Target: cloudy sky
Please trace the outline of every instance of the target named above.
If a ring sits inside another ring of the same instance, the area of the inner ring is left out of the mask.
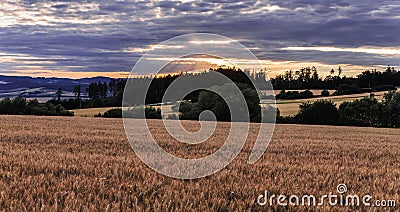
[[[57,2],[32,0],[23,1],[13,0],[0,1],[0,75],[16,75],[68,77],[104,76],[123,77],[130,71],[140,57],[161,42],[179,35],[190,33],[213,33],[234,39],[250,49],[273,75],[281,73],[286,70],[315,65],[322,72],[327,73],[332,68],[336,68],[340,65],[344,69],[343,74],[350,76],[371,68],[383,69],[389,65],[400,68],[400,1],[360,0],[339,0],[335,1],[319,0],[268,1],[252,0],[168,1],[111,1],[107,0],[93,1],[70,0]]]

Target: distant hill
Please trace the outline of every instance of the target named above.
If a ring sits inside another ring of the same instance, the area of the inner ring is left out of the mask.
[[[106,77],[98,77],[77,79],[61,78],[47,78],[41,77],[37,78],[24,76],[0,76],[0,98],[21,96],[29,98],[34,98],[49,99],[54,97],[57,90],[60,87],[63,91],[63,97],[73,97],[73,90],[76,85],[81,85],[81,90],[84,97],[87,89],[90,83],[97,82],[105,82],[109,83],[113,79]]]

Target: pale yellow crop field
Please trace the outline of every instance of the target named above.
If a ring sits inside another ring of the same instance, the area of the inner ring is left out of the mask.
[[[74,116],[85,117],[93,117],[99,113],[103,114],[107,111],[114,108],[115,107],[105,107],[101,108],[89,108],[81,109],[69,110],[73,112],[74,112]]]
[[[280,111],[282,116],[290,116],[295,115],[298,113],[300,104],[306,102],[312,102],[323,99],[325,100],[329,100],[333,101],[336,105],[338,108],[341,103],[342,103],[346,101],[353,101],[357,99],[360,99],[364,97],[369,97],[369,93],[365,93],[361,94],[357,94],[347,95],[335,96],[323,97],[308,99],[286,100],[276,100],[276,105],[277,107]],[[375,92],[375,98],[379,101],[383,100],[384,94],[388,92],[386,91],[384,92]],[[261,101],[262,105],[266,101]]]
[[[313,102],[322,99],[329,100],[333,101],[339,108],[339,105],[345,101],[354,101],[354,100],[369,96],[369,93],[362,94],[357,94],[337,96],[322,97],[309,99],[285,100],[277,100],[276,103],[277,108],[280,110],[282,116],[289,116],[296,115],[299,110],[299,106],[300,104],[308,101]],[[93,108],[79,109],[71,110],[74,114],[74,116],[85,117],[92,117],[99,113],[104,114],[104,112],[113,108],[121,108],[119,107],[106,107],[102,108]],[[168,115],[177,114],[176,112],[173,112],[171,108],[174,105],[152,105],[152,107],[159,108],[163,110],[164,116],[168,117]],[[375,97],[378,101],[382,101],[384,94],[388,92],[376,92]],[[311,90],[315,95],[319,95],[321,90]],[[267,101],[261,101],[261,105],[266,105]],[[275,93],[279,93],[277,90]]]
[[[125,135],[121,119],[67,117],[0,116],[0,211],[55,211],[59,210],[72,211],[88,210],[93,211],[147,210],[162,211],[180,210],[211,211],[256,211],[264,209],[293,210],[340,211],[359,210],[399,210],[398,206],[393,208],[335,207],[326,205],[313,208],[308,206],[262,207],[256,203],[256,198],[266,190],[274,194],[299,195],[311,194],[322,195],[336,192],[336,186],[340,183],[345,183],[348,188],[348,194],[371,195],[375,199],[393,199],[400,203],[400,130],[346,127],[290,125],[277,125],[271,144],[258,162],[252,165],[246,163],[256,137],[258,124],[252,124],[250,135],[244,148],[235,160],[223,170],[211,176],[195,180],[181,180],[169,178],[155,172],[140,161],[131,148]],[[213,152],[223,143],[226,133],[229,129],[229,123],[219,123],[213,141],[197,145],[186,145],[180,144],[167,135],[160,120],[149,121],[150,130],[155,133],[161,147],[172,154],[193,157],[204,156]],[[198,130],[198,122],[184,121],[184,126],[191,130]]]
[[[69,110],[73,112],[74,112],[74,116],[83,117],[93,117],[99,113],[103,115],[105,112],[111,109],[116,108],[123,108],[121,107],[104,107],[100,108],[89,108],[79,109]],[[177,113],[172,111],[172,106],[174,105],[161,105],[163,106],[157,105],[153,105],[151,106],[157,109],[161,109],[162,110],[164,115],[167,117],[168,115],[177,114]]]

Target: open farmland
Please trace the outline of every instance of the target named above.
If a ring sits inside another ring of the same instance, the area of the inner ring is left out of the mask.
[[[73,112],[74,112],[74,116],[83,117],[95,117],[93,116],[100,114],[98,113],[103,114],[107,111],[114,108],[123,108],[121,107],[104,107],[100,108],[89,108],[79,109],[69,110]],[[177,114],[171,110],[173,105],[161,105],[163,106],[157,105],[148,105],[158,109],[158,108],[164,111],[164,115],[167,117],[169,116],[167,115]]]
[[[369,93],[365,93],[361,94],[357,94],[336,96],[322,97],[307,99],[283,100],[276,100],[276,105],[280,112],[281,116],[290,116],[298,114],[300,104],[308,101],[312,102],[323,99],[332,101],[339,107],[340,104],[346,101],[353,101],[357,99],[360,99],[364,97],[369,97]],[[113,108],[119,108],[117,107],[105,107],[103,108],[91,108],[79,109],[71,110],[75,116],[86,117],[92,117],[99,113],[104,114],[104,112]],[[157,108],[161,108],[164,110],[166,118],[168,115],[177,114],[171,110],[172,105],[165,105],[161,106],[152,106]],[[375,98],[379,101],[383,100],[384,94],[388,92],[386,91],[382,92],[375,92]],[[321,90],[311,90],[315,95],[319,95]],[[265,101],[261,101],[261,105],[265,105],[269,102]],[[277,90],[275,93],[279,93]]]
[[[114,108],[115,107],[105,107],[101,108],[92,108],[78,109],[72,110],[70,111],[74,112],[74,116],[85,117],[95,117],[93,116],[100,114],[98,113],[103,114],[107,111]]]
[[[276,100],[276,105],[277,107],[280,111],[282,116],[290,116],[295,115],[297,114],[299,110],[299,106],[303,103],[308,102],[314,102],[318,100],[329,100],[335,103],[337,107],[339,107],[341,103],[345,102],[346,101],[353,101],[357,99],[360,99],[364,97],[368,97],[371,95],[368,93],[363,93],[361,94],[356,94],[346,95],[334,96],[322,97],[306,99],[283,100]],[[387,91],[383,91],[381,92],[375,92],[375,98],[379,101],[380,101],[384,98],[384,94],[389,92]],[[261,101],[262,104],[268,103],[265,101]],[[316,92],[313,94],[318,95]]]
[[[196,180],[179,180],[166,177],[155,172],[142,163],[135,155],[126,138],[121,119],[99,119],[75,117],[65,117],[0,116],[0,211],[7,210],[25,211],[42,210],[48,211],[65,210],[97,210],[101,211],[112,210],[153,209],[157,211],[187,208],[200,211],[215,210],[254,210],[267,209],[257,205],[255,199],[266,190],[274,194],[299,195],[309,194],[322,195],[336,192],[336,187],[340,182],[347,185],[349,194],[372,195],[374,200],[393,199],[400,203],[400,129],[382,129],[326,126],[277,125],[273,139],[266,152],[257,163],[250,165],[246,163],[257,134],[254,123],[247,142],[241,154],[223,170],[211,176]],[[179,144],[171,139],[162,128],[162,121],[149,121],[150,128],[160,139],[160,145],[175,155],[202,156],[206,153],[211,153],[223,143],[224,136],[229,128],[229,123],[219,123],[215,137],[203,147],[201,153],[191,150],[199,147]],[[332,207],[325,205],[314,208],[305,206],[284,208],[279,209],[307,210],[361,210],[367,208],[345,207]],[[199,128],[197,122],[187,121],[183,125],[192,131]],[[372,210],[390,210],[390,208],[372,208]]]

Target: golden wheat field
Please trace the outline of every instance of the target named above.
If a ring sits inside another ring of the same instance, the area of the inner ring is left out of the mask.
[[[353,210],[396,211],[400,207],[335,206],[324,205],[315,207],[305,206],[261,206],[256,203],[256,198],[266,190],[274,194],[297,195],[312,194],[317,196],[336,192],[337,184],[344,183],[348,186],[347,194],[370,195],[377,200],[394,199],[400,204],[400,130],[346,127],[289,125],[277,125],[272,141],[262,158],[252,165],[246,163],[258,131],[252,130],[244,148],[237,158],[223,170],[211,176],[194,180],[182,180],[169,178],[153,171],[140,161],[131,148],[126,137],[121,119],[112,119],[73,117],[0,116],[0,211],[121,211],[130,210],[160,211],[183,210],[210,211],[291,210],[296,211],[307,210],[324,211],[328,210],[345,211]],[[176,155],[193,154],[186,157],[203,156],[212,152],[221,145],[229,127],[229,123],[219,123],[215,138],[201,146],[179,145],[163,130],[161,121],[150,121],[149,124],[152,131],[157,133],[162,147]],[[196,130],[199,126],[197,122],[187,121],[183,125],[190,130]]]

